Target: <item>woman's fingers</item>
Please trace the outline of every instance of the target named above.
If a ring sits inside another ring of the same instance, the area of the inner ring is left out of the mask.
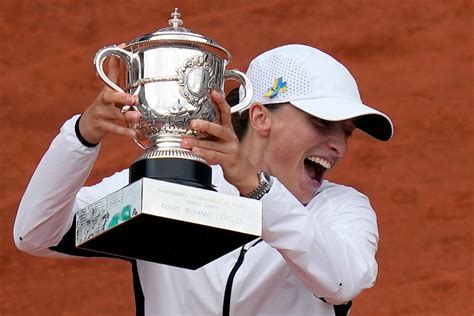
[[[119,125],[111,121],[105,121],[103,122],[104,126],[104,129],[108,130],[110,134],[111,133],[112,133],[125,136],[130,137],[132,138],[136,136],[134,131],[130,128]]]
[[[221,160],[225,159],[225,154],[218,152],[210,150],[207,150],[203,148],[197,147],[193,147],[192,150],[193,153],[201,157],[209,164],[213,165],[217,164],[221,164]]]
[[[83,113],[79,125],[79,129],[83,137],[91,143],[99,143],[107,134],[112,133],[134,137],[136,133],[128,128],[127,123],[132,125],[140,119],[140,114],[134,111],[130,111],[124,114],[121,111],[124,106],[131,106],[135,105],[138,98],[127,93],[117,91],[105,86],[94,101]],[[119,81],[120,71],[120,58],[113,56],[108,59],[107,75],[110,80],[116,83]],[[124,48],[125,44],[121,43],[119,47]]]
[[[109,56],[107,76],[113,82],[117,84],[119,79],[120,67],[120,58],[116,56],[111,56],[110,58]],[[123,49],[126,45],[125,43],[122,43],[118,45],[118,47]]]
[[[238,146],[233,144],[225,143],[220,143],[206,140],[202,140],[190,138],[183,138],[182,143],[183,147],[191,150],[192,152],[201,157],[205,160],[211,165],[218,164],[222,166],[231,167],[235,166],[239,162],[240,156],[238,152]]]
[[[112,56],[109,58],[108,67],[107,76],[112,82],[117,83],[118,81],[120,69],[120,62],[118,57]]]
[[[216,105],[217,110],[220,114],[221,120],[220,124],[198,119],[191,121],[190,126],[192,130],[211,136],[206,139],[191,137],[184,137],[181,144],[184,148],[192,150],[193,152],[202,157],[211,164],[228,164],[233,165],[236,157],[239,157],[239,141],[232,127],[231,120],[230,108],[223,95],[217,91],[211,91],[211,97]]]
[[[230,106],[225,99],[225,96],[221,93],[215,90],[214,89],[211,93],[211,97],[215,104],[216,104],[217,108],[220,113],[220,122],[222,126],[228,127],[232,127],[231,114],[230,110]]]
[[[220,142],[211,140],[195,138],[196,137],[184,137],[181,142],[183,147],[188,149],[197,148],[208,151],[212,151],[229,155],[233,155],[238,154],[238,144],[230,142]]]
[[[118,104],[117,107],[122,108],[124,104],[125,105],[134,105],[135,103],[135,97],[129,94],[109,89],[105,89],[102,93],[99,101],[105,104]]]
[[[214,137],[217,141],[230,142],[238,142],[238,139],[231,125],[229,126],[225,126],[220,124],[214,123],[208,121],[195,119],[195,120],[191,121],[190,126],[192,130],[210,135]]]
[[[135,124],[140,120],[141,116],[140,112],[136,111],[128,111],[124,113],[123,114],[123,115],[126,121],[130,123]]]
[[[134,97],[128,94],[119,92],[104,88],[94,102],[83,112],[80,123],[80,132],[85,139],[91,143],[99,143],[107,134],[112,133],[134,137],[135,133],[126,127],[128,122],[135,122],[139,120],[138,113],[131,113],[125,116],[121,113],[121,108],[126,104],[134,104]]]

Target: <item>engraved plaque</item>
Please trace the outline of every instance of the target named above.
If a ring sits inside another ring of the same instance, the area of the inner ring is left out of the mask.
[[[196,269],[235,249],[243,244],[261,236],[262,214],[261,202],[254,200],[148,178],[143,178],[85,207],[77,212],[76,247],[126,258],[132,258],[166,264],[191,269]]]

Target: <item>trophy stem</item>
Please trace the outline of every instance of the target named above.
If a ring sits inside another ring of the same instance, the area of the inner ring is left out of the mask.
[[[189,150],[181,148],[153,148],[155,147],[149,149],[139,158],[136,160],[149,159],[161,159],[165,158],[186,159],[196,161],[207,165],[207,162],[202,158],[196,155]]]
[[[129,171],[129,183],[132,183],[144,177],[171,182],[210,190],[214,190],[212,183],[212,169],[202,158],[195,155],[190,151],[182,148],[151,148],[130,166]]]

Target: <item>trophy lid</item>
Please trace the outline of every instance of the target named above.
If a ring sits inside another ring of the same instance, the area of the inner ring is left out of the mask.
[[[133,52],[160,46],[188,46],[211,52],[230,63],[231,57],[229,51],[222,47],[217,42],[198,33],[194,33],[189,29],[182,27],[183,21],[180,19],[181,15],[176,7],[175,10],[171,15],[172,19],[168,20],[169,27],[159,29],[159,30],[153,33],[141,36],[131,41],[125,48],[130,50]]]

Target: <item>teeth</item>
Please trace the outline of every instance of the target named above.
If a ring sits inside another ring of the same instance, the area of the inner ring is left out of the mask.
[[[311,156],[307,158],[307,159],[315,163],[320,165],[326,169],[330,169],[332,166],[330,162],[322,158],[318,157]]]

